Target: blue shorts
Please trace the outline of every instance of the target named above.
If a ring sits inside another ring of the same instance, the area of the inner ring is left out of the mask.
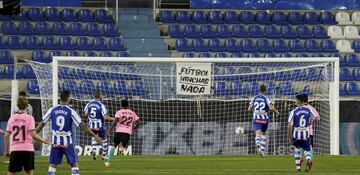
[[[253,126],[255,131],[261,130],[261,132],[266,132],[268,128],[268,125],[269,123],[267,119],[253,119]]]
[[[49,160],[49,164],[61,164],[63,155],[65,155],[68,164],[73,164],[77,162],[78,162],[77,152],[76,151],[74,145],[69,145],[66,147],[58,147],[52,146],[51,148]]]
[[[298,140],[293,138],[293,139],[292,141],[294,146],[298,148],[301,148],[306,151],[310,151],[311,149],[310,139],[306,140]]]
[[[99,128],[95,129],[90,128],[93,132],[99,136],[99,137],[104,138],[107,131],[108,130],[104,127]]]

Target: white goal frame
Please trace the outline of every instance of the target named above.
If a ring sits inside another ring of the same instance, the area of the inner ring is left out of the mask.
[[[333,78],[329,85],[330,85],[329,90],[330,118],[330,155],[339,155],[339,79],[340,69],[339,58],[333,57],[322,57],[300,58],[190,58],[158,57],[82,57],[60,56],[54,56],[52,63],[52,84],[53,88],[52,95],[52,101],[53,105],[58,105],[58,61],[75,61],[98,62],[98,61],[105,62],[136,62],[169,63],[175,63],[179,62],[186,63],[264,63],[281,62],[285,63],[318,62],[333,62]]]

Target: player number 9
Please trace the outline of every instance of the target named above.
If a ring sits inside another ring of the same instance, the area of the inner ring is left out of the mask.
[[[65,118],[62,116],[58,116],[56,119],[56,124],[59,128],[59,130],[63,130],[65,122]]]

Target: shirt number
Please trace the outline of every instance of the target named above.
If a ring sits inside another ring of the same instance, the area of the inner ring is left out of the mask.
[[[62,116],[58,116],[56,119],[56,124],[59,128],[59,130],[63,130],[65,123],[65,118]]]
[[[130,117],[122,116],[121,121],[120,119],[120,124],[123,125],[130,127],[131,123],[132,125],[133,119],[134,118]]]
[[[25,141],[25,126],[23,125],[21,126],[13,126],[14,133],[13,137],[13,141],[20,141],[20,137],[19,135],[21,130],[22,137],[22,141]]]
[[[300,127],[305,127],[306,125],[306,120],[304,115],[302,115],[299,120],[299,123]]]
[[[96,118],[96,112],[97,108],[91,108],[90,115],[89,114],[90,118]]]
[[[254,111],[256,111],[256,112],[264,114],[265,112],[265,110],[264,110],[266,106],[267,105],[263,102],[255,102],[254,105]]]

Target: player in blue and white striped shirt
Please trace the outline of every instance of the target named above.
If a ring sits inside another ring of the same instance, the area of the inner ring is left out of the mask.
[[[267,141],[266,132],[268,127],[269,121],[269,112],[272,111],[276,113],[278,115],[280,114],[276,109],[269,98],[268,97],[264,95],[266,93],[267,89],[265,85],[261,85],[260,88],[260,93],[251,99],[249,106],[248,111],[253,113],[253,126],[256,133],[255,141],[256,145],[256,149],[259,154],[263,157],[265,156],[265,153]]]
[[[102,102],[102,96],[101,94],[98,90],[94,95],[95,99],[87,103],[87,104],[84,109],[85,116],[89,117],[88,118],[88,127],[96,134],[103,139],[102,142],[102,158],[103,160],[107,159],[108,145],[108,141],[105,135],[107,131],[104,121],[106,120],[113,121],[114,119],[107,115],[107,110],[105,106]],[[97,143],[94,137],[92,137],[92,143],[91,141],[92,147],[92,151],[91,153],[94,160],[96,160],[96,151],[95,153]]]
[[[301,165],[300,161],[301,153],[301,149],[303,149],[306,157],[307,163],[305,171],[307,172],[311,169],[312,165],[312,158],[310,142],[310,136],[309,127],[311,123],[311,120],[315,120],[316,113],[305,106],[307,97],[308,95],[302,94],[296,96],[296,103],[297,107],[290,112],[288,120],[288,138],[290,143],[295,146],[294,153],[296,168],[299,171],[301,171]]]
[[[96,138],[99,143],[102,139],[96,135],[83,123],[80,117],[77,112],[70,107],[68,105],[70,101],[70,91],[65,91],[60,94],[60,104],[53,107],[49,109],[45,115],[43,116],[42,121],[38,126],[36,130],[37,132],[41,131],[47,122],[51,121],[52,136],[51,141],[51,148],[49,160],[49,166],[48,175],[55,175],[57,165],[61,163],[63,155],[65,155],[68,163],[71,167],[71,175],[78,175],[80,174],[77,161],[77,153],[75,149],[74,144],[72,126],[73,124],[78,127],[79,127],[90,135]]]

